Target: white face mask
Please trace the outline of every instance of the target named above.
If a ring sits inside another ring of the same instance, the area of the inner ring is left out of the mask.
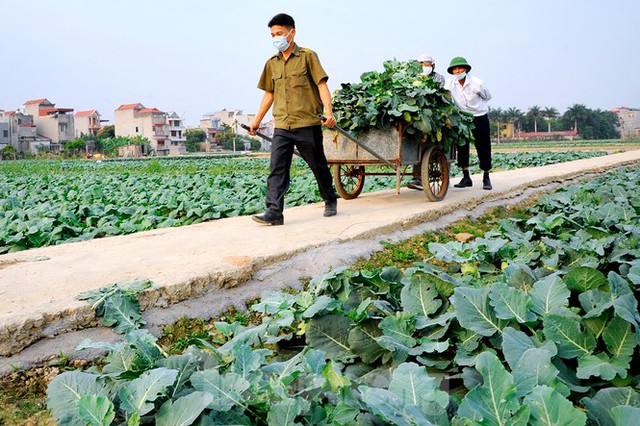
[[[422,67],[423,71],[423,75],[430,75],[432,73],[433,69],[433,67],[428,66],[424,66]]]
[[[463,72],[457,75],[454,75],[455,79],[458,81],[465,79],[467,75],[467,72]]]
[[[274,46],[278,51],[282,52],[286,51],[289,47],[291,43],[287,41],[287,37],[291,34],[292,30],[285,36],[276,36],[272,37],[272,42]]]

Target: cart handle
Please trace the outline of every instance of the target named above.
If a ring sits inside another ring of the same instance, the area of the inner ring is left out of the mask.
[[[267,141],[272,142],[272,138],[258,131],[255,131],[256,135],[266,140]],[[240,124],[240,127],[247,131],[251,131],[251,128],[245,124]]]
[[[272,142],[272,138],[258,131],[256,131],[256,135],[269,142]],[[240,124],[240,127],[247,131],[251,131],[250,127],[244,124]],[[298,150],[294,148],[293,152],[296,156],[302,157]]]
[[[369,153],[375,157],[395,170],[397,169],[397,166],[392,163],[377,153],[372,149],[368,146],[362,142],[358,140],[349,133],[343,129],[336,125],[332,128],[344,136],[348,139],[355,143]],[[326,120],[325,116],[319,113],[319,117],[322,122]]]

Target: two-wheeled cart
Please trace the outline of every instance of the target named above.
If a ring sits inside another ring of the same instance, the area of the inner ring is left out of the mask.
[[[329,165],[333,166],[333,174],[336,190],[343,199],[353,199],[359,196],[364,186],[366,176],[396,176],[396,193],[399,194],[402,178],[411,172],[410,166],[420,165],[423,190],[429,201],[440,201],[445,198],[449,185],[449,161],[453,160],[453,154],[446,155],[442,145],[428,141],[423,143],[407,140],[398,129],[392,128],[387,131],[371,130],[355,138],[343,129],[336,127],[323,130],[323,141],[325,154]],[[383,172],[380,167],[375,167],[376,172],[369,169],[375,166],[389,166],[394,172]],[[450,153],[456,153],[452,146]]]

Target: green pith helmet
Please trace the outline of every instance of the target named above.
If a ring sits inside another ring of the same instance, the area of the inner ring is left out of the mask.
[[[447,70],[449,74],[452,74],[452,68],[456,67],[457,66],[463,66],[467,68],[467,72],[471,70],[472,68],[464,57],[454,57],[451,61],[449,66]]]

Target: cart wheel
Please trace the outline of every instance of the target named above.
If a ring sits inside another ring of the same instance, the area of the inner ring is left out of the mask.
[[[357,166],[340,164],[336,164],[334,167],[334,181],[336,189],[341,198],[348,200],[349,199],[353,199],[359,196],[364,186],[365,176],[365,170],[364,166]]]
[[[445,197],[448,191],[449,183],[449,166],[447,158],[442,149],[436,146],[430,146],[425,152],[422,157],[421,174],[424,191],[427,198],[431,201],[442,201]]]

